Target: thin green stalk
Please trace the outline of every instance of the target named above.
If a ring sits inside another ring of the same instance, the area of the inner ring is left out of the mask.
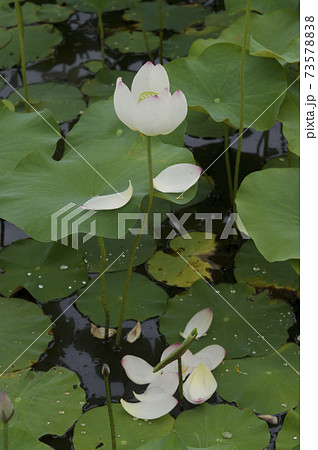
[[[110,389],[109,376],[110,371],[108,370],[103,370],[103,375],[104,379],[106,396],[108,411],[110,428],[111,430],[112,450],[116,450],[116,437],[115,426],[112,408],[111,399]]]
[[[4,450],[8,450],[8,422],[3,422],[3,448]]]
[[[160,40],[159,45],[159,56],[160,64],[163,64],[163,28],[162,9],[162,5],[161,0],[158,0],[158,11],[159,29],[159,36]]]
[[[15,0],[15,7],[17,23],[20,51],[20,58],[22,73],[22,77],[24,89],[24,96],[26,101],[25,104],[26,113],[30,112],[28,90],[26,72],[25,50],[24,47],[24,36],[23,15],[21,6],[18,0]]]
[[[290,168],[292,167],[292,163],[293,155],[294,155],[289,149],[288,151],[288,155],[287,153],[288,159],[288,167]]]
[[[109,333],[110,317],[109,307],[108,306],[106,296],[106,283],[105,276],[104,272],[106,268],[106,252],[103,238],[98,236],[98,242],[100,250],[101,256],[100,274],[101,286],[101,294],[102,304],[104,309],[105,315],[105,339],[108,340]]]
[[[180,408],[182,411],[183,407],[184,400],[183,391],[183,379],[182,366],[182,362],[181,358],[182,357],[178,358],[178,367],[179,385],[179,402]]]
[[[233,192],[232,177],[230,164],[229,153],[229,131],[228,127],[224,122],[224,140],[225,160],[227,177],[228,185],[229,192],[231,205],[233,204]]]
[[[145,44],[146,48],[150,61],[154,63],[154,61],[150,48],[147,36],[141,11],[138,0],[135,0],[135,5],[138,15],[142,30]]]
[[[107,65],[105,64],[104,45],[104,30],[102,16],[102,9],[97,9],[98,23],[99,28],[100,40],[101,54],[102,62],[103,66]]]
[[[0,247],[4,247],[5,228],[5,223],[4,219],[1,218],[0,221],[1,230],[0,233]]]
[[[148,169],[149,185],[149,193],[148,206],[147,211],[142,223],[139,235],[137,237],[134,245],[131,252],[128,267],[125,283],[124,285],[122,302],[118,327],[115,346],[117,349],[120,347],[120,343],[122,331],[122,327],[123,323],[127,300],[127,295],[133,267],[134,258],[142,235],[150,213],[153,199],[153,182],[152,165],[151,142],[151,137],[146,135],[147,143]]]
[[[240,122],[239,133],[238,148],[236,156],[235,168],[234,175],[233,202],[234,209],[235,211],[235,199],[238,188],[238,183],[240,162],[242,143],[243,136],[242,135],[243,131],[244,117],[244,77],[245,61],[247,42],[247,36],[250,14],[251,4],[251,0],[247,0],[247,4],[245,18],[244,37],[241,56],[240,79]]]
[[[268,157],[268,151],[269,135],[269,130],[265,130],[267,131],[264,131],[264,150],[263,155],[264,161],[265,163]]]

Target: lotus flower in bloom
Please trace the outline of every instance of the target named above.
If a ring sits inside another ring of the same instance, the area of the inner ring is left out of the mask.
[[[160,417],[168,413],[175,407],[178,402],[173,396],[178,386],[178,365],[176,360],[163,368],[161,372],[153,373],[153,367],[146,361],[138,357],[131,355],[125,355],[122,360],[122,365],[129,379],[135,383],[140,385],[149,384],[146,390],[143,394],[134,394],[139,403],[129,403],[121,398],[121,403],[124,409],[130,414],[136,417],[144,419],[152,419]],[[211,371],[221,363],[225,356],[225,349],[219,345],[211,345],[194,354],[188,349],[183,355],[181,359],[182,363],[182,371],[184,382],[183,386],[184,396],[190,403],[199,404],[210,398],[217,388],[217,383]],[[212,310],[207,308],[194,316],[188,324],[197,328],[198,334],[202,336],[206,332],[210,325],[212,320]],[[165,349],[161,356],[161,361],[164,359],[181,344],[176,343]],[[203,315],[209,317],[203,321]],[[187,327],[183,333],[186,333]]]
[[[117,116],[126,126],[135,131],[139,131],[145,135],[149,136],[164,135],[169,134],[177,128],[185,118],[187,113],[187,103],[184,94],[178,90],[171,96],[169,89],[170,85],[167,73],[163,66],[159,64],[154,65],[149,61],[142,66],[135,76],[132,83],[131,90],[124,84],[120,76],[117,80],[114,95],[114,105]]]

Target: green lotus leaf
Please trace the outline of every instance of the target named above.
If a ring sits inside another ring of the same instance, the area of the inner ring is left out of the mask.
[[[263,167],[263,169],[274,168],[287,168],[291,167],[300,169],[300,158],[294,154],[290,153],[289,155],[274,157],[268,160]]]
[[[154,438],[163,436],[173,429],[174,420],[170,414],[152,421],[137,420],[125,412],[120,404],[112,404],[113,411],[116,430],[116,441],[118,449],[135,450],[147,442]],[[92,449],[103,445],[107,449],[112,446],[109,428],[109,418],[106,406],[91,409],[80,417],[75,426],[73,441],[74,445],[77,450]]]
[[[203,112],[189,110],[187,117],[187,134],[203,138],[211,137],[218,138],[224,136],[224,124],[222,123],[215,122],[210,115]]]
[[[128,290],[127,299],[127,306],[125,312],[125,319],[134,319],[140,321],[163,314],[166,307],[167,295],[165,291],[145,277],[139,274],[132,273],[132,275]],[[100,282],[92,280],[85,291],[79,291],[79,297],[76,303],[77,307],[84,315],[88,315],[93,322],[104,327],[105,319],[105,313],[102,305],[101,296]],[[106,273],[106,291],[107,301],[111,314],[111,326],[117,326],[122,302],[123,287],[126,279],[126,271],[110,273]]]
[[[300,413],[299,408],[295,409],[296,410],[291,409],[287,414],[284,420],[282,428],[278,434],[276,441],[276,450],[300,450]]]
[[[265,13],[274,10],[284,8],[290,8],[298,10],[299,4],[299,0],[252,0],[251,5],[251,9],[260,13]],[[225,0],[225,5],[227,13],[231,15],[246,10],[246,0]]]
[[[105,44],[112,49],[118,49],[122,53],[146,53],[146,48],[142,31],[135,31],[131,32],[127,30],[128,31],[118,31],[113,35],[105,39]],[[159,44],[159,38],[155,34],[150,32],[146,32],[147,36],[148,43],[151,51],[157,48]]]
[[[47,434],[62,435],[68,430],[79,417],[82,411],[82,407],[85,403],[85,393],[80,387],[80,381],[77,375],[73,372],[67,369],[60,367],[53,367],[47,372],[37,372],[25,370],[6,374],[1,377],[0,386],[1,390],[5,389],[12,401],[15,409],[14,415],[10,421],[9,427],[17,427],[26,431],[37,437]],[[18,448],[22,448],[20,443]]]
[[[132,5],[134,0],[74,0],[57,0],[57,3],[61,4],[66,5],[70,8],[74,9],[78,11],[86,12],[95,13],[97,8],[103,9],[103,11],[107,11],[120,10]]]
[[[0,177],[12,171],[19,161],[32,152],[37,150],[49,155],[53,155],[58,141],[60,137],[60,132],[57,124],[49,110],[45,110],[41,112],[42,118],[36,113],[23,114],[12,112],[7,108],[0,110],[0,133],[1,137],[0,158]]]
[[[299,82],[296,82],[291,86],[286,94],[284,101],[281,106],[279,111],[279,115],[278,119],[283,123],[283,132],[288,142],[288,149],[295,154],[299,156],[300,154],[300,115]]]
[[[248,408],[260,414],[277,414],[288,410],[298,405],[299,401],[299,356],[299,347],[295,344],[289,343],[284,346],[278,351],[265,356],[227,360],[213,371],[214,376],[218,382],[217,392],[225,399],[230,402],[235,401],[239,408]]]
[[[11,427],[9,423],[9,440],[11,448],[16,449],[21,448],[21,445],[23,445],[23,450],[47,450],[51,448],[51,447],[39,441],[34,435],[27,431],[15,426]],[[3,431],[4,430],[0,429],[0,441],[3,442]]]
[[[249,355],[264,355],[273,350],[268,343],[278,349],[288,338],[288,328],[293,325],[292,314],[288,305],[282,301],[270,299],[265,292],[255,295],[255,289],[245,284],[218,284],[214,289],[201,279],[192,285],[185,293],[177,295],[168,301],[168,306],[166,312],[160,319],[160,330],[170,344],[183,341],[179,333],[183,331],[189,320],[200,310],[210,307],[213,312],[213,322],[206,336],[194,341],[191,345],[191,351],[196,352],[207,345],[218,344],[226,349],[226,358],[237,358]],[[266,341],[261,338],[263,335]]]
[[[43,243],[35,241],[31,239],[22,239],[1,250],[0,255],[0,268],[4,271],[0,275],[1,293],[6,296],[12,295],[19,288],[23,287],[29,291],[33,297],[42,302],[58,298],[65,297],[88,282],[88,276],[83,259],[83,253],[55,242],[51,243]],[[24,255],[23,259],[20,255]]]
[[[253,240],[260,253],[270,262],[299,258],[299,169],[293,168],[286,169],[268,169],[251,173],[243,181],[238,191],[236,198],[237,210],[241,220],[245,227],[249,235]]]
[[[4,28],[0,28],[0,49],[8,44],[12,38],[12,34],[7,30]]]
[[[67,84],[49,83],[43,84],[36,84],[28,86],[29,101],[37,111],[41,111],[46,108],[50,110],[57,121],[62,122],[77,118],[75,117],[87,107],[79,89],[73,86]],[[17,111],[23,111],[25,107],[24,102],[21,98],[18,93],[14,92],[8,97],[14,104]],[[23,95],[23,87],[17,91]]]
[[[36,5],[30,2],[26,2],[21,6],[23,17],[23,24],[31,24],[37,22],[43,22],[56,23],[64,21],[69,17],[72,12],[72,10],[68,8],[57,5],[50,4]],[[10,7],[9,4],[0,4],[0,26],[11,27],[16,26],[17,22],[15,9]]]
[[[186,240],[183,236],[178,236],[172,239],[170,243],[170,254],[161,250],[155,253],[153,257],[149,260],[147,265],[149,273],[158,281],[169,285],[183,287],[189,287],[202,276],[211,279],[211,270],[219,267],[211,262],[210,258],[215,253],[217,245],[215,241],[216,236],[211,233],[196,232],[192,232],[187,234]],[[182,257],[177,254],[180,253]]]
[[[247,283],[255,287],[273,287],[278,289],[299,290],[300,286],[300,282],[299,277],[292,268],[288,261],[282,261],[270,263],[260,254],[252,241],[247,241],[240,249],[236,255],[235,260],[235,269],[234,274],[237,281]]]
[[[12,371],[25,368],[30,366],[38,360],[40,356],[46,349],[48,343],[51,339],[47,330],[50,326],[51,322],[49,318],[44,315],[40,307],[34,303],[17,298],[0,298],[2,325],[0,331],[0,336],[2,344],[0,352],[0,373],[6,370]]]
[[[236,45],[224,43],[209,46],[196,60],[180,59],[168,63],[165,67],[173,85],[172,90],[179,89],[185,94],[190,107],[199,107],[205,109],[216,122],[228,121],[235,128],[239,128],[240,94],[240,76],[241,48]],[[286,87],[286,82],[283,70],[278,62],[270,58],[263,58],[252,56],[247,54],[245,64],[245,103],[244,126],[251,126],[258,130],[265,130],[271,128],[277,117],[279,108],[283,100],[280,96]]]
[[[35,25],[24,27],[24,41],[26,62],[35,62],[47,57],[54,52],[54,47],[62,41],[62,36],[60,32],[51,25],[44,24],[42,25]],[[9,30],[11,37],[10,42],[4,47],[0,49],[0,54],[1,68],[7,68],[19,64],[20,53],[17,26]]]
[[[189,5],[185,6],[177,5],[170,5],[165,1],[161,1],[162,13],[163,28],[177,31],[181,31],[196,23],[203,22],[205,17],[209,14],[209,11],[200,5]],[[160,29],[159,28],[158,8],[150,2],[140,2],[140,10],[142,15],[146,30],[151,31]],[[135,21],[139,22],[139,15],[134,5],[129,10],[124,13],[123,19],[130,21]],[[141,30],[141,25],[138,26]]]

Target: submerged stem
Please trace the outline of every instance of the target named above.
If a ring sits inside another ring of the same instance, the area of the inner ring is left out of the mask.
[[[178,358],[178,367],[179,385],[179,401],[180,409],[183,410],[184,397],[183,396],[183,379],[182,366],[182,362],[181,358],[182,357]]]
[[[8,422],[3,422],[3,448],[4,450],[8,450]]]
[[[106,252],[104,244],[104,241],[102,237],[98,236],[98,242],[100,250],[101,256],[100,274],[101,286],[101,294],[102,304],[104,309],[105,315],[105,339],[108,340],[109,335],[110,315],[109,308],[107,303],[106,294],[106,285],[105,274],[104,274],[106,267]]]
[[[238,187],[239,170],[243,135],[242,137],[243,130],[244,118],[244,75],[245,61],[247,42],[247,36],[251,5],[251,0],[247,0],[247,4],[245,17],[244,36],[242,48],[241,58],[240,75],[240,122],[239,133],[238,148],[236,157],[234,176],[233,201],[234,203]],[[235,210],[235,206],[233,203],[234,208]]]
[[[5,223],[4,219],[1,218],[0,221],[1,230],[0,233],[0,247],[4,247],[5,231]]]
[[[231,205],[233,204],[233,192],[232,177],[230,164],[229,153],[229,131],[228,127],[224,122],[224,140],[225,160],[227,177],[228,185],[229,192]]]
[[[104,30],[102,16],[102,9],[97,9],[98,23],[99,28],[100,40],[101,54],[102,62],[103,66],[105,66],[105,62],[104,47]]]
[[[162,58],[163,52],[163,28],[162,9],[162,5],[161,0],[158,0],[158,11],[159,29],[159,36],[160,40],[159,45],[159,56],[160,64],[164,63],[163,62],[163,56]]]
[[[109,376],[109,370],[104,370],[102,371],[104,379],[106,396],[109,419],[109,422],[111,431],[112,449],[112,450],[116,450],[116,437],[115,426],[112,408],[111,399],[110,389]]]
[[[154,63],[154,61],[150,48],[146,32],[142,15],[141,10],[139,4],[139,0],[135,0],[135,5],[138,15],[142,30],[145,44],[146,48],[150,61]]]
[[[17,25],[19,40],[20,54],[20,58],[22,73],[22,77],[24,89],[25,107],[27,113],[30,112],[28,90],[26,72],[26,62],[25,58],[24,39],[23,13],[22,12],[21,6],[18,0],[14,0],[16,13]]]
[[[153,182],[152,165],[151,142],[151,137],[146,135],[147,143],[148,169],[149,185],[149,195],[147,212],[144,216],[140,230],[140,232],[136,239],[135,243],[133,247],[130,255],[126,278],[123,291],[123,295],[117,334],[116,339],[115,347],[118,349],[120,345],[121,336],[122,332],[122,328],[126,306],[128,289],[131,277],[135,255],[144,229],[147,223],[151,208],[153,199]]]

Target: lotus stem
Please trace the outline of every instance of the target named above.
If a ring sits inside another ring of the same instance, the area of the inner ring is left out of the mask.
[[[265,130],[267,131],[264,131],[264,151],[263,155],[264,159],[264,162],[266,162],[268,155],[268,151],[269,135],[269,130]]]
[[[244,37],[243,41],[241,57],[240,74],[240,122],[239,133],[238,148],[236,156],[235,168],[234,175],[233,202],[234,209],[236,212],[235,203],[235,199],[238,188],[239,170],[243,136],[242,135],[243,131],[244,117],[244,78],[245,60],[247,44],[247,37],[251,6],[251,0],[247,0],[246,12],[245,16]]]
[[[97,9],[98,23],[100,38],[101,56],[103,66],[107,65],[105,64],[104,45],[104,31],[102,15],[102,9]]]
[[[101,294],[102,304],[104,309],[105,315],[105,338],[107,341],[109,337],[110,315],[109,308],[107,303],[106,292],[106,285],[105,274],[104,274],[106,267],[106,252],[103,238],[98,236],[98,242],[100,250],[101,256],[100,272],[101,288]]]
[[[146,50],[149,58],[152,63],[154,63],[154,59],[151,52],[147,36],[141,11],[139,4],[139,0],[135,0],[135,6],[137,11],[143,34]]]
[[[179,399],[180,409],[183,410],[184,397],[183,394],[183,379],[182,366],[182,362],[181,358],[182,357],[178,358],[178,367],[179,385]]]
[[[233,192],[232,177],[230,164],[229,153],[229,131],[228,127],[224,122],[224,140],[225,160],[227,177],[230,200],[231,206],[233,203]]]
[[[8,422],[3,422],[3,448],[4,450],[8,450],[9,449],[8,444]]]
[[[110,384],[109,380],[110,370],[108,365],[104,364],[102,369],[102,373],[104,378],[106,397],[108,410],[109,420],[109,421],[111,432],[112,450],[116,450],[116,437],[115,426],[112,408],[110,389]]]
[[[148,167],[148,171],[149,183],[148,206],[147,211],[142,222],[139,235],[137,237],[134,245],[131,252],[128,267],[126,278],[123,291],[123,296],[117,333],[115,347],[119,350],[120,344],[122,331],[122,327],[126,308],[127,300],[128,289],[131,277],[135,255],[144,229],[147,223],[148,219],[151,209],[153,198],[153,183],[152,164],[151,141],[151,137],[146,135],[147,145]]]
[[[23,13],[22,12],[21,6],[18,0],[14,0],[15,6],[17,25],[19,39],[20,55],[20,60],[22,72],[22,77],[24,90],[25,106],[26,113],[30,112],[28,90],[26,72],[26,62],[25,58],[24,39]]]
[[[159,35],[160,39],[159,46],[159,56],[160,64],[163,64],[163,28],[162,9],[162,4],[161,0],[158,0],[158,11],[159,29]]]
[[[1,218],[0,221],[1,228],[0,237],[0,247],[4,247],[5,230],[5,223],[4,219]]]

